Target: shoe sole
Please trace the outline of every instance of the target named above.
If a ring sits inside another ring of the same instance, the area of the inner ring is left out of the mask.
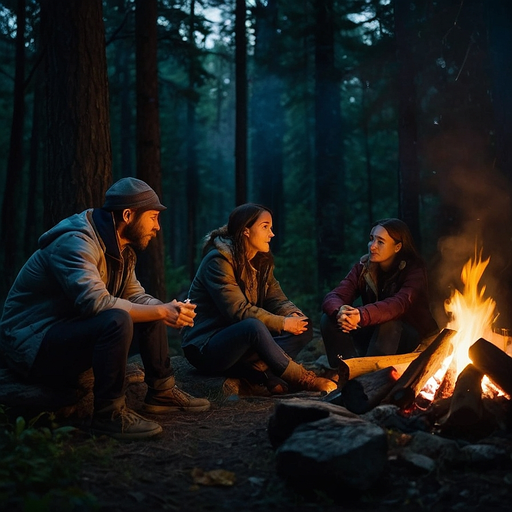
[[[119,440],[137,440],[149,438],[161,433],[163,430],[161,426],[157,426],[159,427],[149,431],[145,432],[133,433],[126,432],[122,433],[111,432],[94,429],[90,428],[90,434],[96,436],[100,436],[105,435],[113,438]]]
[[[166,406],[160,406],[156,405],[144,404],[142,408],[144,412],[155,414],[163,414],[177,412],[191,412],[193,413],[198,412],[202,412],[206,411],[210,409],[210,404],[199,406],[194,407]]]

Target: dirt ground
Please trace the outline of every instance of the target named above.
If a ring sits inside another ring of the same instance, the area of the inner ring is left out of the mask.
[[[108,454],[91,458],[83,465],[80,487],[96,496],[102,512],[164,511],[298,511],[321,511],[325,512],[367,510],[376,511],[500,511],[511,510],[512,486],[512,465],[505,468],[488,467],[483,470],[442,470],[429,474],[418,472],[392,459],[379,487],[355,496],[342,489],[333,497],[320,490],[294,489],[276,475],[274,452],[268,439],[267,426],[276,399],[261,397],[225,397],[214,392],[215,383],[207,382],[212,409],[203,413],[181,413],[165,416],[150,416],[162,424],[164,432],[152,439],[135,442],[119,442],[104,438],[95,439],[95,446]],[[145,393],[144,383],[130,386],[128,397],[130,405],[137,409]],[[201,395],[201,379],[189,379],[181,370],[176,373],[184,381],[182,387]],[[84,433],[77,433],[75,441],[77,448],[89,438]]]

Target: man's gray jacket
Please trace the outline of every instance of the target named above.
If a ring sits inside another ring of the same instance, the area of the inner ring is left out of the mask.
[[[65,219],[41,236],[39,240],[39,248],[29,259],[19,273],[7,297],[0,323],[0,353],[10,366],[25,376],[29,373],[46,332],[55,324],[75,319],[91,317],[106,309],[115,308],[131,311],[132,303],[157,304],[162,302],[147,294],[135,276],[136,254],[129,245],[120,253],[117,235],[112,213],[99,209],[90,209]]]

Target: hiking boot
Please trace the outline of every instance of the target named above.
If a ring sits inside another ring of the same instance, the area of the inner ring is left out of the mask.
[[[240,395],[269,396],[277,394],[284,394],[288,392],[288,386],[286,382],[274,375],[268,366],[264,361],[259,359],[255,360],[240,361],[227,372],[229,376],[235,377],[240,380]]]
[[[155,382],[153,386],[148,386],[148,390],[144,400],[143,411],[154,414],[163,414],[180,411],[187,412],[202,412],[210,409],[210,403],[207,399],[194,397],[180,389],[175,384],[174,376],[168,378],[159,380]]]
[[[329,379],[318,377],[314,372],[306,370],[302,365],[298,364],[292,360],[290,360],[289,364],[281,376],[281,378],[290,384],[302,390],[311,391],[324,391],[328,393],[337,388],[337,384],[333,381]]]
[[[146,419],[124,405],[119,408],[117,407],[108,406],[94,413],[90,429],[92,435],[106,435],[121,440],[129,440],[144,439],[158,434],[162,432],[162,427],[157,423]]]
[[[276,395],[287,394],[289,389],[288,383],[279,377],[276,376],[269,371],[266,371],[267,379],[266,386],[268,390],[272,395]]]

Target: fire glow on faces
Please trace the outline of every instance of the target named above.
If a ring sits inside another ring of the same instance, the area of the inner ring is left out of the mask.
[[[138,214],[134,212],[134,218],[132,221],[127,223],[123,232],[123,237],[128,240],[130,244],[138,250],[142,250],[146,249],[151,239],[156,237],[157,233],[160,229],[159,220],[159,211],[155,210],[148,210]]]
[[[259,216],[251,227],[245,228],[244,233],[246,237],[246,247],[248,260],[250,260],[255,256],[257,252],[270,252],[270,240],[275,236],[272,230],[272,218],[271,213],[265,210]]]
[[[397,242],[391,237],[386,229],[383,226],[377,225],[372,228],[370,235],[370,239],[368,245],[369,256],[371,262],[378,263],[385,272],[391,265],[396,255],[400,250],[402,246],[402,242]]]

